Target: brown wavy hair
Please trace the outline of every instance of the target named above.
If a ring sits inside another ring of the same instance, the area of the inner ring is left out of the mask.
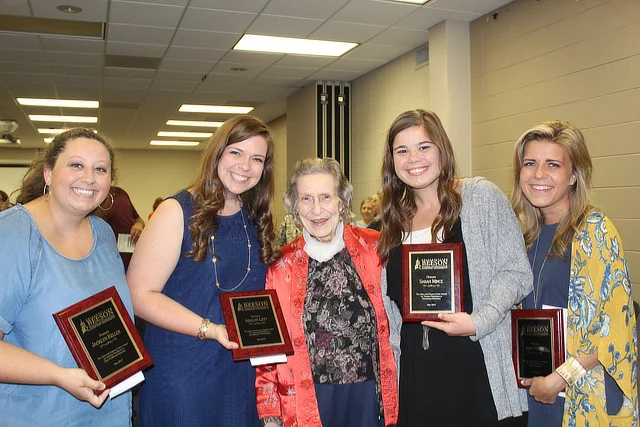
[[[568,188],[570,202],[569,210],[561,219],[553,239],[550,253],[550,257],[558,257],[567,258],[572,240],[581,228],[588,214],[593,208],[590,200],[592,172],[592,161],[583,136],[580,130],[569,122],[555,120],[541,123],[528,130],[520,136],[516,143],[514,157],[514,182],[511,194],[511,203],[522,228],[525,243],[529,248],[538,237],[544,224],[544,218],[540,209],[532,205],[521,190],[520,175],[523,166],[524,152],[527,143],[533,141],[546,141],[559,145],[568,156],[576,182]]]
[[[262,262],[268,264],[277,258],[279,253],[273,249],[274,227],[269,205],[275,194],[274,173],[274,146],[270,130],[263,121],[256,117],[248,115],[239,115],[227,120],[212,136],[203,152],[199,173],[191,187],[195,207],[193,213],[189,219],[188,226],[192,233],[192,248],[187,254],[199,262],[206,258],[208,250],[208,238],[218,230],[217,213],[224,208],[225,202],[223,185],[218,174],[218,166],[224,151],[228,146],[256,136],[264,136],[268,147],[261,177],[257,185],[240,195],[242,202],[248,213],[249,219],[257,226],[257,237],[261,247],[260,256]]]
[[[401,244],[403,233],[411,232],[411,223],[417,209],[415,201],[414,190],[403,182],[396,174],[393,153],[393,144],[396,137],[402,131],[416,126],[422,128],[439,150],[440,174],[438,181],[437,192],[440,205],[440,209],[431,227],[431,234],[433,243],[437,240],[438,233],[442,230],[444,238],[449,237],[451,231],[460,214],[462,203],[462,199],[456,188],[456,164],[453,148],[439,117],[433,112],[419,109],[402,112],[392,123],[387,134],[382,167],[382,195],[380,211],[381,226],[381,233],[377,248],[382,263],[385,264],[388,260],[391,249]]]
[[[43,192],[45,183],[44,176],[44,169],[46,165],[53,170],[59,156],[65,149],[68,142],[75,139],[84,138],[97,141],[103,144],[109,153],[111,168],[111,182],[114,182],[116,177],[115,158],[114,150],[111,145],[104,136],[91,129],[78,127],[80,128],[72,128],[62,133],[58,134],[46,148],[39,151],[36,158],[30,165],[22,181],[21,187],[17,191],[16,203],[24,204],[43,196]]]

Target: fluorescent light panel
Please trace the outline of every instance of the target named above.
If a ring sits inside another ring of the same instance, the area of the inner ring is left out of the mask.
[[[49,99],[27,98],[17,98],[17,102],[21,105],[34,106],[65,107],[72,108],[99,108],[99,101],[73,100]]]
[[[204,127],[212,127],[216,128],[222,126],[223,122],[207,121],[195,121],[173,120],[168,120],[166,123],[167,125],[176,126]]]
[[[162,146],[198,146],[200,142],[196,141],[181,141],[159,140],[151,140],[149,145]]]
[[[50,143],[52,142],[54,138],[50,137],[46,138],[44,138],[44,142],[46,143]]]
[[[183,132],[163,131],[159,131],[156,136],[165,137],[171,137],[204,138],[212,137],[212,133],[206,132]]]
[[[98,123],[98,117],[78,116],[69,116],[47,115],[29,115],[30,120],[35,121],[55,122],[74,123]]]
[[[228,106],[208,105],[204,105],[184,104],[179,108],[179,112],[192,112],[211,113],[234,114],[245,114],[251,111],[255,107],[245,106]]]
[[[340,56],[357,46],[357,43],[353,43],[306,39],[268,36],[245,34],[233,48],[235,50],[278,53],[336,57]]]

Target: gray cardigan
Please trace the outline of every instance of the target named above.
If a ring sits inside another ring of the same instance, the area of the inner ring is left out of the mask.
[[[483,352],[491,390],[499,419],[518,416],[528,409],[526,390],[517,387],[511,352],[511,321],[510,310],[532,291],[533,279],[519,224],[506,197],[498,187],[481,176],[462,180],[462,201],[461,222],[468,262],[470,285],[475,308],[471,315],[477,334],[469,338],[479,341]],[[399,373],[401,314],[396,304],[386,296],[386,271],[382,272],[382,284],[390,329],[390,339]]]

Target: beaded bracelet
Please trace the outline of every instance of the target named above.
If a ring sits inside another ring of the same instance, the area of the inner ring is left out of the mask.
[[[565,381],[569,386],[573,386],[577,381],[585,375],[587,371],[585,369],[578,360],[573,357],[571,357],[555,370]]]

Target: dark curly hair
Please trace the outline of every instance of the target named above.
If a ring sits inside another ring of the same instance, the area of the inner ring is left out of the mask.
[[[269,205],[275,194],[274,173],[274,146],[270,130],[261,119],[248,115],[239,115],[227,120],[212,136],[203,152],[199,174],[190,188],[193,195],[195,208],[187,224],[192,233],[192,249],[187,253],[196,261],[202,261],[206,258],[208,250],[208,237],[215,234],[218,226],[216,215],[225,205],[224,188],[217,171],[219,163],[224,151],[228,146],[258,135],[265,138],[268,147],[262,174],[258,184],[240,196],[250,219],[257,226],[258,238],[261,248],[260,257],[262,262],[268,264],[277,258],[279,254],[272,246],[275,237],[272,216],[269,209]]]
[[[17,191],[18,195],[16,199],[16,203],[25,204],[43,195],[43,191],[45,183],[44,176],[44,169],[46,165],[53,170],[59,156],[65,149],[68,142],[75,139],[84,138],[94,140],[103,144],[109,153],[111,168],[111,182],[115,181],[116,176],[115,159],[114,151],[111,145],[104,136],[91,129],[78,127],[70,129],[57,135],[49,145],[44,149],[39,151],[37,157],[30,165],[22,181],[21,187]]]

